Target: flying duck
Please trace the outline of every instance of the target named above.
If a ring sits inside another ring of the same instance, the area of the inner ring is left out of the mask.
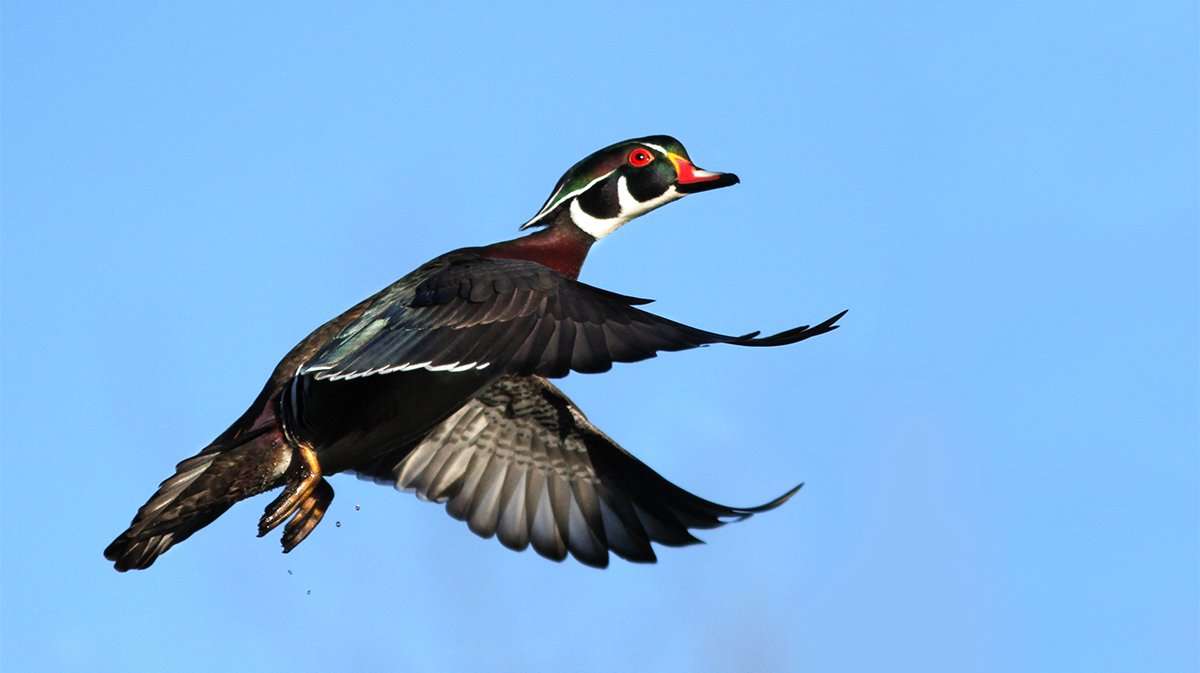
[[[666,480],[590,423],[581,410],[548,379],[606,371],[614,365],[710,344],[762,347],[787,345],[833,330],[844,311],[814,326],[801,326],[769,336],[718,334],[670,320],[638,308],[651,302],[585,284],[576,280],[591,245],[636,217],[687,195],[738,184],[737,175],[698,169],[677,139],[651,135],[615,143],[580,160],[563,175],[537,213],[520,227],[534,233],[486,246],[462,248],[438,256],[313,331],[286,354],[248,410],[199,454],[182,461],[103,554],[120,571],[149,568],[162,553],[218,518],[236,502],[282,486],[282,493],[267,506],[257,529],[260,537],[284,523],[282,544],[285,554],[301,543],[321,521],[335,494],[326,477],[344,471],[440,502],[475,533],[518,551],[528,548],[559,562],[569,554],[587,566],[606,567],[610,552],[635,563],[656,561],[652,542],[674,547],[700,542],[688,531],[711,528],[780,506],[799,486],[758,507],[731,507],[707,501]]]

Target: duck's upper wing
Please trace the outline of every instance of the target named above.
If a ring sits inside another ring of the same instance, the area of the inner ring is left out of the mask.
[[[655,356],[658,351],[676,351],[714,343],[754,346],[786,345],[833,330],[844,311],[815,326],[800,326],[765,338],[756,332],[739,336],[719,334],[684,325],[636,308],[651,301],[620,295],[567,278],[549,268],[533,262],[459,253],[431,262],[378,294],[358,317],[301,367],[300,374],[312,374],[319,380],[339,380],[417,369],[452,371],[492,368],[499,373],[561,377],[570,371],[597,372],[609,370],[614,362],[633,362]]]
[[[651,542],[677,547],[699,542],[688,529],[709,529],[778,507],[795,493],[799,486],[766,504],[748,508],[731,507],[707,501],[673,484],[642,463],[595,427],[569,398],[544,378],[507,376],[494,381],[415,445],[351,469],[361,476],[416,492],[423,499],[446,503],[446,510],[483,538],[497,537],[504,546],[520,551],[531,545],[543,557],[561,561],[568,553],[589,566],[606,567],[610,550],[629,561],[654,562],[656,558]]]

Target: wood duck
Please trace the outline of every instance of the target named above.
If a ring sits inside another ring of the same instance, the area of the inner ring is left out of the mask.
[[[731,507],[704,500],[667,481],[591,424],[579,408],[548,380],[576,372],[604,372],[614,365],[714,343],[761,347],[791,344],[833,330],[844,311],[815,326],[800,326],[771,336],[718,334],[678,323],[637,308],[650,302],[588,285],[576,280],[591,245],[636,217],[687,195],[738,184],[736,175],[698,169],[680,142],[665,135],[617,142],[586,157],[563,174],[541,209],[520,228],[536,232],[492,245],[458,249],[435,258],[316,329],[285,356],[249,409],[200,453],[183,461],[103,553],[118,571],[147,568],[165,551],[215,520],[237,501],[283,486],[283,492],[268,505],[259,525],[260,537],[285,522],[282,549],[290,552],[315,529],[334,497],[326,476],[345,471],[439,502],[477,534],[519,551],[531,546],[542,556],[561,562],[568,553],[587,566],[606,567],[610,551],[632,562],[655,562],[651,542],[676,547],[700,542],[688,529],[708,529],[780,506],[799,486],[758,507]]]

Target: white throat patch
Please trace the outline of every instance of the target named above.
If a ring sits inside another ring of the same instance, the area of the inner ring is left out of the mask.
[[[584,211],[580,204],[577,196],[571,199],[569,214],[574,224],[597,240],[599,240],[615,231],[629,221],[656,208],[681,198],[685,195],[678,192],[672,184],[663,194],[646,201],[638,201],[629,191],[626,177],[621,175],[618,179],[617,190],[619,202],[619,214],[611,218],[597,218]]]

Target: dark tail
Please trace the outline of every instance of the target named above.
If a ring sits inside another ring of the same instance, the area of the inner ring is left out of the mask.
[[[233,446],[211,445],[198,454],[179,463],[174,475],[162,482],[156,492],[138,511],[129,528],[114,540],[104,551],[105,558],[113,562],[116,570],[145,569],[172,546],[184,540],[219,517],[238,501],[282,484],[282,466],[286,467],[292,453],[277,430],[265,428],[260,431],[237,439]]]

